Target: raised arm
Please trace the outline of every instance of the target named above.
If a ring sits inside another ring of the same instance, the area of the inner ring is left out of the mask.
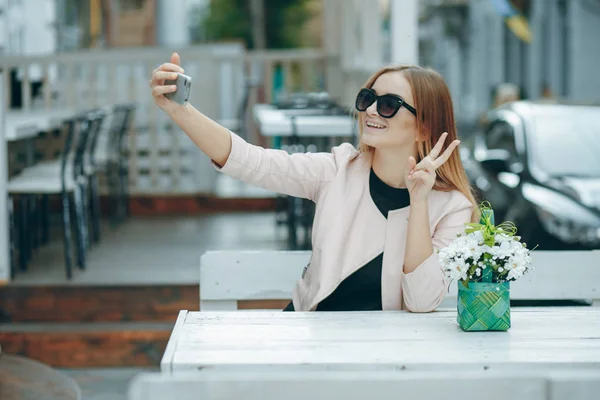
[[[336,174],[339,166],[354,150],[352,145],[346,144],[333,149],[332,153],[307,153],[290,155],[284,151],[264,148],[250,144],[235,134],[203,114],[188,103],[180,105],[165,97],[164,94],[174,91],[174,87],[164,85],[165,79],[172,79],[175,72],[181,72],[179,56],[175,53],[171,58],[171,62],[162,65],[154,71],[150,83],[155,102],[213,162],[218,170],[244,182],[276,192],[311,199],[315,202],[324,184],[331,181]]]
[[[228,158],[231,150],[231,140],[229,130],[207,117],[188,103],[180,105],[165,97],[164,94],[174,92],[177,87],[173,86],[165,85],[165,80],[171,79],[175,79],[177,72],[183,73],[184,71],[180,66],[180,58],[178,54],[174,53],[171,58],[171,62],[163,64],[153,71],[152,78],[150,84],[155,103],[181,128],[200,149],[218,165],[224,165]]]

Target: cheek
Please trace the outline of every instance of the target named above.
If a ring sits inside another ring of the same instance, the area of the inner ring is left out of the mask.
[[[393,129],[395,132],[399,132],[403,139],[407,139],[412,141],[416,140],[417,136],[417,128],[415,119],[403,115],[396,118],[394,118],[393,124]]]

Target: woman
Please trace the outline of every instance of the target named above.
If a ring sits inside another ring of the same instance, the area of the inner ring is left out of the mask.
[[[448,283],[434,250],[448,245],[468,222],[476,219],[475,202],[459,156],[451,97],[444,81],[438,73],[420,67],[408,66],[381,69],[369,80],[356,98],[361,144],[357,151],[349,142],[333,148],[330,153],[296,154],[254,146],[202,114],[191,105],[179,105],[162,96],[176,88],[164,85],[164,79],[173,79],[173,72],[181,72],[179,56],[173,53],[170,63],[165,63],[154,71],[150,84],[155,101],[211,160],[217,170],[248,183],[281,193],[313,200],[316,204],[312,236],[312,258],[293,290],[293,300],[285,310],[309,311],[342,310],[407,310],[413,312],[431,312],[440,304],[447,290]]]

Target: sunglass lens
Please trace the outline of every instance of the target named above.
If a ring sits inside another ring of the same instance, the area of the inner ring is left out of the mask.
[[[365,111],[375,100],[375,95],[370,91],[364,89],[362,90],[361,90],[357,96],[356,103],[356,108],[360,111]]]
[[[389,117],[393,115],[399,108],[399,100],[392,97],[385,96],[381,96],[378,101],[378,111],[382,117]]]

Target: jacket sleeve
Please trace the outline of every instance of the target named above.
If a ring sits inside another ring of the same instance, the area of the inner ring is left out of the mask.
[[[232,144],[231,152],[226,162],[222,167],[213,162],[214,169],[243,182],[275,192],[301,198],[305,198],[315,201],[323,185],[333,180],[342,161],[348,157],[354,148],[349,142],[333,148],[331,153],[301,153],[289,154],[284,150],[266,149],[249,143],[234,133],[230,131]]]
[[[458,233],[463,232],[466,223],[470,222],[471,217],[474,207],[465,197],[461,206],[444,216],[438,224],[432,237],[433,253],[411,273],[403,274],[402,284],[404,308],[412,312],[432,312],[440,305],[448,291],[450,281],[444,273],[437,254],[437,250],[446,247],[456,238]]]

